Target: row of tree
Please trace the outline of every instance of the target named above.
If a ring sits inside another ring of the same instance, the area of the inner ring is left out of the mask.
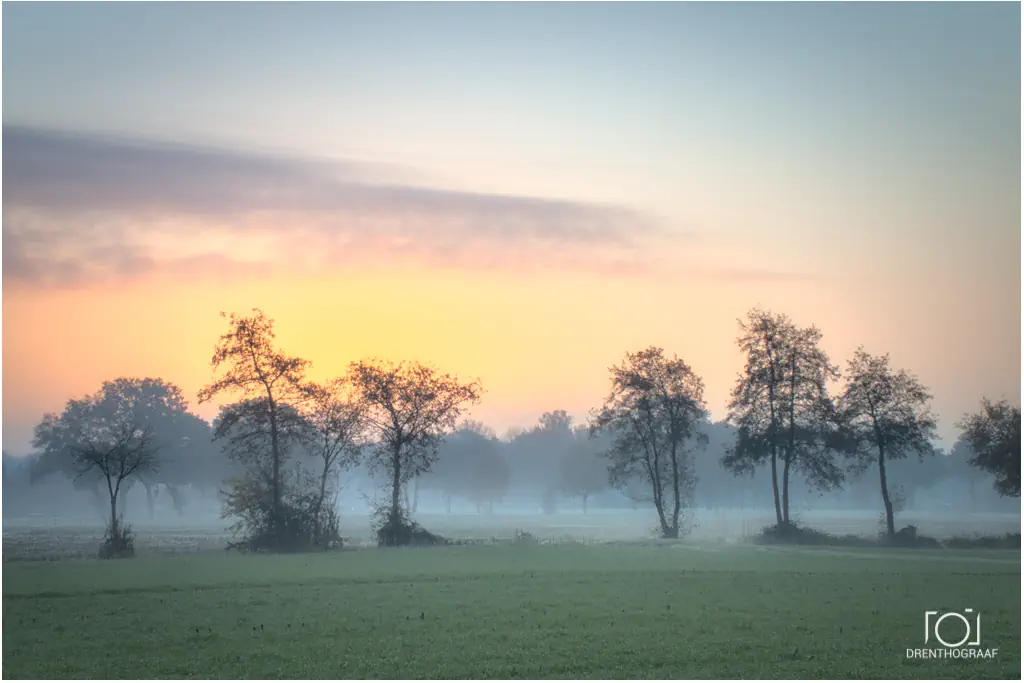
[[[418,363],[352,362],[346,375],[322,384],[307,380],[309,361],[285,354],[275,346],[273,322],[256,309],[250,316],[227,316],[228,330],[217,342],[211,362],[215,379],[199,392],[200,403],[228,396],[212,426],[212,441],[227,458],[214,457],[207,424],[189,412],[179,388],[157,379],[120,379],[106,383],[97,394],[69,401],[62,414],[47,414],[36,428],[34,444],[41,452],[33,469],[40,475],[59,470],[89,488],[101,483],[110,501],[110,543],[118,549],[122,532],[117,501],[131,482],[174,489],[197,471],[223,484],[224,512],[251,547],[283,548],[331,545],[337,538],[336,499],[340,472],[360,465],[383,479],[388,499],[380,505],[380,539],[385,544],[407,543],[417,531],[410,519],[420,486],[486,506],[503,497],[512,475],[495,434],[478,423],[459,422],[465,410],[482,396],[479,381],[464,382]],[[927,389],[908,371],[891,369],[888,356],[872,356],[860,348],[846,366],[845,385],[834,397],[829,389],[842,375],[821,347],[822,333],[814,327],[800,328],[787,317],[755,309],[740,324],[738,343],[747,359],[732,393],[728,421],[736,433],[720,463],[738,476],[767,469],[778,526],[791,525],[791,479],[799,472],[814,489],[839,489],[847,479],[876,466],[888,533],[894,534],[894,506],[887,477],[887,463],[899,458],[934,455],[935,422]],[[543,414],[539,426],[512,439],[525,462],[543,439],[546,453],[557,452],[559,475],[547,486],[546,500],[560,493],[587,499],[609,485],[654,506],[664,537],[679,536],[694,500],[697,454],[707,450],[710,429],[702,379],[682,360],[654,347],[626,355],[622,364],[610,367],[610,393],[586,424],[577,427],[563,410]],[[963,438],[974,454],[973,464],[995,475],[1000,494],[1020,496],[1020,411],[1006,403],[983,402],[981,411],[962,420]]]

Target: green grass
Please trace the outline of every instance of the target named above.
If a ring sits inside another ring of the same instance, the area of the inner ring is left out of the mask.
[[[3,677],[8,678],[613,678],[1020,678],[1020,553],[1000,551],[937,551],[683,546],[660,547],[552,546],[372,550],[300,556],[201,555],[114,561],[19,562],[3,566]],[[906,648],[922,647],[924,611],[968,609],[982,613],[982,647],[1000,648],[995,660],[906,660]]]

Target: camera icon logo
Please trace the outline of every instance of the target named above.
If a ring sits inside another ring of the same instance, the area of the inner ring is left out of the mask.
[[[946,648],[958,648],[964,646],[980,646],[980,625],[981,615],[970,608],[965,608],[963,613],[952,611],[941,614],[937,611],[925,611],[925,644],[929,643],[932,638]],[[963,633],[959,641],[954,641],[953,638],[959,637]],[[975,619],[972,628],[971,615]]]

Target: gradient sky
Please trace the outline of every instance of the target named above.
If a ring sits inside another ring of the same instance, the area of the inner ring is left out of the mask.
[[[533,424],[542,410],[565,408],[581,419],[607,392],[607,366],[651,343],[683,356],[705,380],[712,415],[720,419],[742,360],[735,347],[736,319],[757,304],[823,329],[825,349],[842,365],[860,343],[918,374],[933,391],[944,442],[955,436],[954,422],[984,396],[1020,401],[1020,8],[1018,3],[694,4],[84,4],[5,3],[3,7],[3,447],[21,455],[40,416],[120,375],[160,376],[179,384],[190,398],[210,377],[209,360],[224,323],[217,313],[261,307],[276,320],[283,349],[312,360],[314,378],[333,377],[358,358],[416,359],[483,382],[487,393],[472,415],[498,429]]]

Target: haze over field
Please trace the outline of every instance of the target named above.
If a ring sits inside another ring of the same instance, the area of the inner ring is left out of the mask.
[[[735,345],[736,319],[757,303],[823,329],[823,347],[840,363],[860,344],[916,372],[933,393],[941,440],[951,447],[957,420],[985,395],[1018,403],[1020,394],[1020,10],[1017,4],[641,5],[4,5],[3,447],[23,456],[41,415],[117,376],[160,376],[181,385],[189,402],[208,379],[211,342],[223,331],[218,312],[262,308],[277,321],[281,347],[313,361],[314,379],[333,377],[362,357],[423,360],[460,376],[479,377],[487,392],[471,415],[498,431],[533,424],[542,411],[563,407],[579,419],[606,394],[607,367],[628,351],[656,344],[683,357],[703,377],[712,417],[720,420],[743,358]],[[192,406],[209,420],[217,405]]]

